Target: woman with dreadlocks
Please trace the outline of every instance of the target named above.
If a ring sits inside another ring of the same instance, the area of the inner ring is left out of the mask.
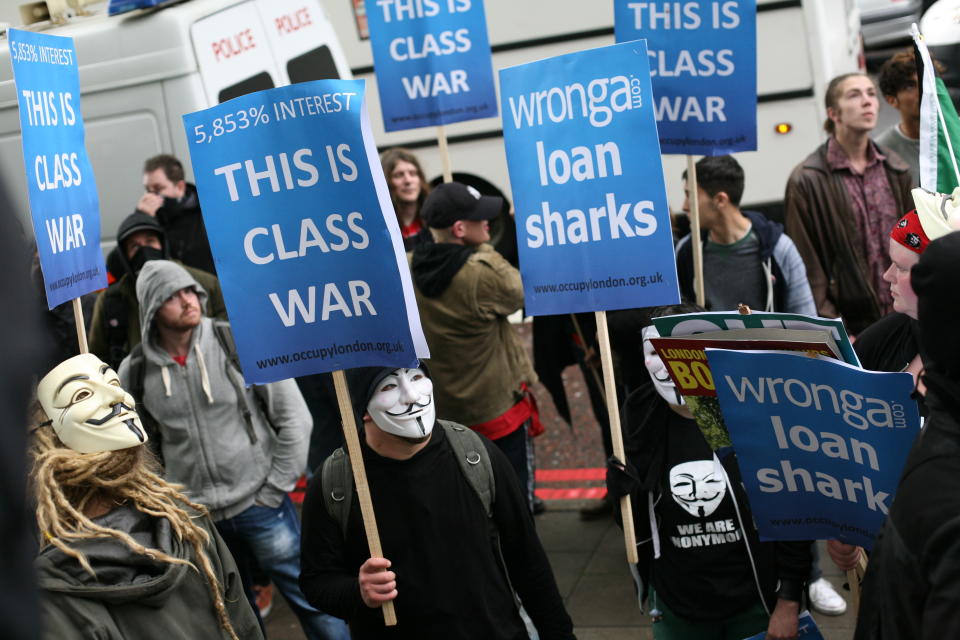
[[[184,638],[263,640],[261,629],[243,591],[234,560],[215,530],[203,506],[194,503],[159,476],[156,461],[143,445],[147,438],[130,395],[120,388],[117,374],[92,354],[82,354],[61,363],[39,382],[37,418],[33,431],[31,479],[36,500],[40,550],[35,565],[43,594],[46,637],[59,640],[86,638],[161,640]]]

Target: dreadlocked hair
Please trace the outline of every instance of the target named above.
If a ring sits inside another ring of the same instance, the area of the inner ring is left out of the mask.
[[[154,455],[143,445],[122,450],[83,454],[65,446],[50,426],[40,426],[47,417],[38,404],[35,408],[31,456],[33,463],[30,477],[36,502],[36,513],[41,548],[51,545],[73,558],[92,576],[97,577],[85,554],[71,546],[71,542],[102,538],[115,538],[134,552],[161,563],[185,565],[205,576],[220,624],[232,640],[239,640],[226,612],[223,587],[218,581],[206,550],[211,538],[206,530],[194,523],[189,509],[203,516],[208,513],[206,507],[193,502],[159,475],[159,465]],[[125,532],[96,524],[83,511],[91,504],[122,504],[127,502],[143,513],[168,520],[177,539],[191,544],[199,569],[194,563],[142,545]]]

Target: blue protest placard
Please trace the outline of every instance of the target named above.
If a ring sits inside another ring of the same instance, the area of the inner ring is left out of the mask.
[[[527,314],[541,315],[618,309],[678,303],[679,299],[672,236],[652,104],[645,43],[634,42],[570,54],[501,70],[500,79],[505,145],[516,211],[515,218]]]
[[[798,617],[797,640],[825,640],[811,615],[808,611],[804,611]],[[766,630],[743,640],[766,640],[767,636]]]
[[[399,231],[366,117],[363,81],[322,80],[254,93],[183,117],[204,218],[247,383],[263,383],[296,376],[366,365],[409,366],[427,353]]]
[[[413,2],[398,0],[383,0],[367,4],[367,17],[385,131],[391,131],[438,125],[496,116],[497,110],[490,49],[482,0],[420,0]]]
[[[835,539],[869,548],[890,507],[905,459],[920,426],[916,402],[910,398],[914,383],[911,374],[870,372],[833,360],[767,352],[746,352],[706,349],[724,419],[732,439],[755,520],[762,539],[786,540]]]
[[[75,47],[71,38],[11,29],[8,33],[9,46],[17,92],[25,167],[33,225],[44,281],[48,307],[52,309],[62,303],[107,286],[105,264],[100,245],[99,202],[92,168],[85,147],[84,127],[80,109],[80,87]]]
[[[663,154],[716,155],[757,149],[756,114],[757,99],[756,26],[756,0],[730,0],[696,1],[654,0],[647,2],[614,0],[616,42],[646,39],[649,52],[656,115]]]

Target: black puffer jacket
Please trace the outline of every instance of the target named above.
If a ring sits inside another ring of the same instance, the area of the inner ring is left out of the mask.
[[[931,389],[926,401],[930,414],[909,455],[887,519],[882,527],[872,551],[863,587],[855,640],[960,638],[960,477],[960,424],[956,407],[951,412]]]
[[[167,247],[170,257],[179,261],[188,266],[216,275],[216,270],[201,212],[196,186],[187,182],[185,196],[177,203],[166,203],[155,213],[166,234]]]

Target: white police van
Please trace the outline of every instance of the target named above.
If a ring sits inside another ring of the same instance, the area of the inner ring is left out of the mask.
[[[132,212],[143,191],[141,168],[145,159],[159,153],[172,153],[182,160],[190,173],[190,157],[181,116],[250,92],[307,80],[350,77],[349,68],[332,26],[318,0],[189,0],[170,5],[109,16],[107,2],[89,7],[91,14],[68,17],[63,25],[47,20],[21,27],[74,38],[80,70],[81,104],[86,130],[86,143],[95,174],[100,200],[103,246],[111,246],[119,223]],[[6,37],[0,40],[0,176],[26,228],[30,228],[28,198],[22,154],[18,109]]]

